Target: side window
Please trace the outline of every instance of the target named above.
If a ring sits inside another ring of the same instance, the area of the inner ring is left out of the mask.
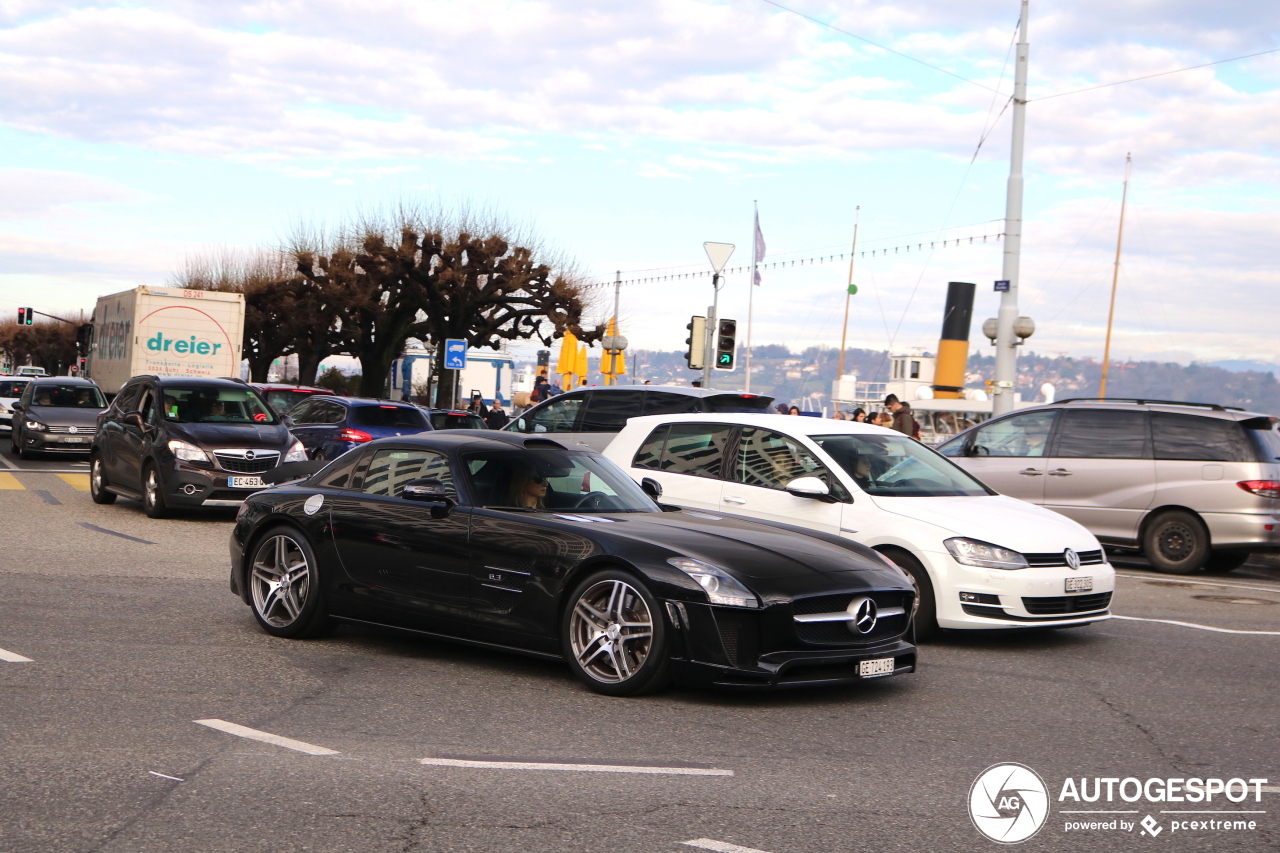
[[[674,424],[669,426],[669,433],[662,453],[659,470],[670,473],[712,478],[723,477],[725,453],[734,429],[731,425],[699,424]]]
[[[632,466],[653,470],[661,470],[661,459],[663,448],[667,438],[669,427],[664,425],[654,429],[638,450],[632,462]]]
[[[698,409],[698,397],[667,392],[650,391],[644,394],[645,399],[644,410],[644,415],[669,415],[695,413]]]
[[[399,497],[403,490],[404,483],[419,477],[428,456],[435,455],[427,451],[407,449],[387,448],[375,452],[364,477],[361,489],[365,494]]]
[[[319,485],[332,488],[350,488],[353,484],[355,472],[364,455],[357,451],[351,451],[341,456],[328,467],[319,481]]]
[[[311,419],[318,403],[315,401],[304,401],[289,412],[289,416],[296,424],[308,424],[313,422]],[[267,401],[270,402],[270,397]]]
[[[810,452],[788,437],[772,431],[756,428],[743,428],[738,448],[734,477],[737,482],[749,485],[775,489],[784,489],[787,483],[799,477],[818,476],[832,488],[838,487],[838,482]]]
[[[1238,423],[1228,420],[1173,413],[1153,412],[1151,418],[1155,458],[1163,460],[1236,461],[1254,461],[1248,441]]]
[[[114,403],[117,411],[121,414],[126,414],[136,410],[137,402],[143,385],[133,385],[127,386],[118,394]]]
[[[1045,455],[1046,446],[1057,412],[1039,411],[999,420],[981,428],[975,434],[967,452],[968,456],[1017,457],[1041,457]]]
[[[321,424],[341,424],[346,420],[348,412],[347,407],[332,401],[322,401],[313,415],[313,422]]]
[[[146,386],[141,396],[137,409],[141,414],[144,420],[153,424],[158,421],[154,408],[154,393],[152,387]]]
[[[448,459],[443,453],[428,452],[418,477],[437,480],[447,487],[449,496],[456,500],[457,496],[453,478]]]
[[[542,433],[563,433],[574,432],[579,414],[584,402],[584,395],[566,398],[557,398],[530,415],[523,416],[527,432]]]
[[[1152,455],[1147,422],[1147,413],[1143,411],[1077,410],[1062,413],[1064,420],[1059,432],[1053,453],[1055,457],[1072,458],[1150,459]]]
[[[579,431],[614,433],[621,431],[627,420],[641,414],[644,396],[642,391],[619,391],[590,393]]]

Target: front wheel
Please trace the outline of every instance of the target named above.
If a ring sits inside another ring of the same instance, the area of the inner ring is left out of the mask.
[[[143,479],[143,503],[144,511],[149,518],[159,519],[167,517],[170,513],[163,491],[163,485],[155,464],[148,464],[144,470]]]
[[[883,552],[886,557],[891,560],[907,575],[915,589],[916,599],[914,614],[915,637],[917,641],[922,642],[936,638],[940,632],[937,617],[936,599],[931,580],[926,569],[913,555],[906,551],[895,548]]]
[[[668,657],[664,623],[659,602],[641,581],[631,574],[616,570],[605,570],[591,575],[580,583],[569,598],[569,608],[563,621],[563,644],[565,655],[576,676],[589,687],[599,693],[615,696],[633,695],[660,689],[668,682]]]
[[[30,451],[26,449],[23,437],[16,427],[11,432],[14,455],[21,460],[28,460],[32,459],[33,455]]]
[[[90,468],[90,491],[93,502],[97,504],[112,504],[116,501],[117,495],[107,490],[104,467],[100,455],[96,454],[91,457]]]
[[[1180,510],[1172,510],[1161,514],[1147,525],[1142,540],[1144,555],[1154,569],[1163,573],[1184,575],[1199,571],[1208,562],[1210,551],[1209,533],[1198,517],[1192,513]]]
[[[306,537],[294,528],[282,526],[269,530],[259,541],[254,551],[247,579],[255,618],[264,631],[278,637],[301,639],[318,636],[328,631],[332,624],[324,605],[314,553]]]

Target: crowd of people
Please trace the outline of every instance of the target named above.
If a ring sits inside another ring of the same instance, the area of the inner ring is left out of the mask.
[[[902,401],[894,394],[889,394],[884,401],[884,409],[873,412],[869,412],[859,406],[851,411],[835,410],[830,418],[838,420],[849,420],[889,428],[918,439],[920,432],[919,425],[911,411],[910,404]],[[778,404],[776,410],[779,414],[800,416],[804,413],[795,405]]]

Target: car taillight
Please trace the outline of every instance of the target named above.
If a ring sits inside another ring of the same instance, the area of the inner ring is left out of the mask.
[[[346,441],[360,443],[372,441],[373,437],[369,434],[361,431],[348,428],[344,428],[339,433],[337,437],[339,441]]]
[[[1238,487],[1253,494],[1269,498],[1280,498],[1280,481],[1268,480],[1249,480],[1237,482]]]

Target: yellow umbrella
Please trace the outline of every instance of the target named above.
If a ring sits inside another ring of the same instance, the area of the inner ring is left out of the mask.
[[[589,372],[588,349],[587,344],[581,344],[578,354],[577,368],[575,371],[579,378],[579,385],[585,385],[587,382],[587,376]]]
[[[575,372],[577,357],[577,338],[571,331],[566,330],[562,343],[555,368],[555,373],[564,376]],[[564,382],[567,391],[569,384],[567,378]]]

